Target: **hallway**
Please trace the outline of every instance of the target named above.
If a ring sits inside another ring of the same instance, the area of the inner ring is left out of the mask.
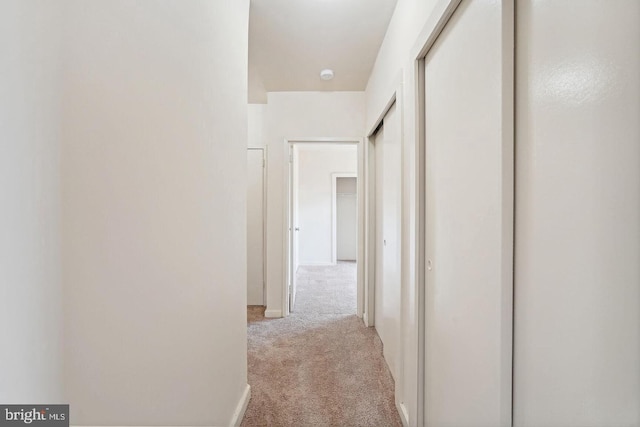
[[[303,0],[1,0],[0,9],[0,261],[0,423],[19,424],[16,414],[37,414],[61,406],[67,426],[212,426],[286,426],[640,427],[640,37],[640,0]],[[336,260],[357,260],[357,287],[352,264],[336,264]]]
[[[394,404],[394,383],[382,354],[382,345],[374,329],[365,327],[361,319],[356,318],[356,263],[343,262],[335,266],[300,267],[298,274],[298,290],[295,310],[288,318],[268,319],[264,318],[264,307],[248,307],[248,377],[253,393],[241,426],[400,426],[401,422]]]

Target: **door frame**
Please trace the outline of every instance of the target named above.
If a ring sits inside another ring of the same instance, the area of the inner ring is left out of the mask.
[[[375,167],[376,161],[376,135],[384,118],[394,104],[396,105],[400,130],[401,162],[401,187],[404,187],[404,141],[403,126],[404,120],[402,98],[402,77],[398,76],[391,92],[387,98],[387,102],[368,131],[364,146],[364,190],[366,214],[364,227],[365,239],[365,250],[364,257],[365,261],[364,284],[365,288],[363,297],[366,301],[363,316],[366,326],[371,327],[375,326],[375,275],[376,253],[376,172]],[[401,222],[404,214],[404,192],[402,188],[400,201],[401,207]],[[401,266],[401,293],[404,288],[404,272]],[[401,230],[401,252],[404,239]]]
[[[292,181],[294,164],[293,147],[297,144],[330,144],[357,145],[357,176],[364,176],[364,138],[360,137],[291,137],[284,139],[283,186],[283,248],[283,262],[282,269],[284,281],[282,289],[282,317],[287,317],[290,313],[289,301],[290,289],[294,279],[292,270],[293,228],[293,199],[292,195],[293,185]],[[362,179],[358,179],[357,187],[358,207],[357,233],[358,237],[357,250],[357,308],[356,313],[358,317],[362,318],[363,308],[364,265],[366,261],[364,254],[364,201],[362,195],[364,191]]]
[[[383,115],[379,120],[372,131],[366,138],[365,151],[365,165],[364,188],[365,206],[364,245],[365,249],[364,256],[365,260],[363,302],[363,319],[365,326],[370,327],[375,326],[375,301],[376,229],[376,197],[375,175],[376,171],[375,166],[375,144],[376,132],[382,120]],[[388,110],[389,106],[385,110],[384,115]]]
[[[267,300],[266,274],[267,274],[266,252],[267,242],[266,244],[267,234],[267,217],[266,219],[267,211],[267,147],[248,147],[246,151],[262,151],[262,156],[263,164],[262,169],[263,173],[262,182],[262,225],[263,243],[262,247],[263,267],[263,307],[264,305],[266,308]]]
[[[417,390],[417,425],[424,425],[426,409],[424,405],[426,376],[425,346],[426,342],[426,289],[427,284],[426,241],[426,201],[428,196],[426,192],[426,112],[425,83],[426,56],[434,45],[463,0],[439,0],[432,11],[429,19],[423,27],[412,48],[410,58],[413,64],[408,70],[412,86],[411,91],[415,101],[414,105],[408,107],[414,122],[416,136],[413,141],[416,156],[415,193],[415,225],[417,232],[415,236],[415,263],[417,310],[418,385]],[[503,224],[503,230],[507,236],[511,231],[511,238],[504,241],[511,244],[511,250],[505,250],[504,255],[513,261],[513,236],[515,217],[513,202],[514,194],[514,159],[515,139],[514,135],[515,87],[514,62],[515,32],[515,5],[508,0],[503,0],[504,7],[502,25],[506,35],[503,41],[503,89],[503,98],[506,106],[512,108],[503,108],[503,141],[510,140],[511,146],[503,158],[507,159],[511,156],[511,167],[503,164],[503,183],[510,181],[512,185],[504,185],[503,196],[507,202],[503,207],[503,214],[511,214],[511,224]],[[502,311],[504,316],[510,316],[510,322],[503,323],[503,352],[510,352],[510,357],[503,357],[501,370],[510,375],[503,380],[501,401],[503,406],[510,408],[509,413],[504,412],[503,423],[512,424],[513,368],[513,265],[511,266],[511,289],[504,289],[506,295],[502,302]]]
[[[356,178],[357,185],[359,185],[358,181],[358,175],[353,173],[332,173],[332,259],[332,263],[337,265],[337,193],[337,178]],[[357,232],[357,239],[359,236]],[[356,194],[357,197],[357,191]]]
[[[395,382],[395,404],[404,426],[409,425],[409,416],[405,402],[407,398],[404,394],[405,372],[405,358],[408,348],[407,324],[412,321],[408,317],[413,308],[408,306],[409,298],[410,275],[408,271],[408,256],[410,252],[407,248],[411,237],[408,225],[407,194],[405,194],[406,172],[404,123],[405,119],[403,88],[403,77],[401,73],[395,78],[391,91],[386,98],[386,102],[378,115],[369,128],[366,139],[364,159],[365,163],[364,190],[366,211],[365,224],[365,258],[366,262],[365,277],[365,310],[363,317],[366,326],[371,327],[375,326],[375,289],[376,275],[375,271],[377,246],[376,225],[376,138],[379,128],[388,112],[395,103],[398,120],[401,153],[400,170],[401,193],[400,198],[400,218],[401,224],[399,249],[401,262],[400,269],[400,338],[400,344],[398,350],[398,370]]]

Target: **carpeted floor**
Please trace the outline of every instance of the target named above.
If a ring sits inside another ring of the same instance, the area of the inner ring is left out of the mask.
[[[401,422],[394,404],[394,383],[382,354],[382,344],[374,329],[365,327],[361,319],[356,317],[356,276],[355,263],[340,263],[336,266],[322,267],[300,267],[298,274],[298,292],[294,312],[285,319],[264,319],[264,307],[248,307],[248,378],[252,394],[242,426],[306,427],[327,426],[348,427],[352,426],[399,427]]]

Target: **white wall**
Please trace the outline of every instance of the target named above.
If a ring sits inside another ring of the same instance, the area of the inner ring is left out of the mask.
[[[248,148],[263,148],[265,145],[265,123],[264,123],[266,112],[266,104],[248,104]]]
[[[265,241],[264,236],[265,218],[264,199],[267,195],[262,193],[262,198],[250,197],[247,201],[247,209],[248,227],[247,231],[248,263],[248,285],[247,304],[252,305],[264,305],[264,283],[266,278],[264,274],[264,249]],[[263,104],[248,104],[248,147],[266,149],[265,144],[264,121],[267,106]],[[251,189],[252,178],[254,184],[264,185],[266,165],[264,169],[260,163],[259,170],[255,157],[259,154],[251,152],[257,150],[249,150],[248,178],[251,191],[255,193],[255,187]],[[259,151],[260,154],[266,158],[266,152]],[[251,161],[253,155],[253,164]]]
[[[515,288],[514,419],[516,426],[555,427],[640,426],[640,123],[640,55],[640,3],[634,0],[553,2],[523,0],[518,3],[517,95],[516,264]]]
[[[357,145],[340,146],[299,144],[298,149],[298,162],[296,166],[298,170],[297,225],[300,230],[298,234],[298,265],[325,265],[332,264],[333,232],[333,182],[332,173],[357,173]]]
[[[59,169],[60,123],[60,38],[61,18],[59,5],[46,0],[2,1],[0,8],[0,134],[0,402],[17,404],[31,402],[64,403],[62,383],[62,290],[60,266],[60,173]]]
[[[248,188],[247,186],[247,305],[264,305],[264,199],[264,149],[248,149],[247,154],[248,163],[247,172]]]
[[[384,39],[379,51],[366,88],[366,109],[367,117],[366,122],[367,126],[371,126],[389,100],[388,98],[396,88],[396,84],[404,75],[411,71],[407,65],[411,65],[409,56],[419,34],[426,22],[431,17],[431,13],[439,0],[398,0],[394,13],[391,19]]]
[[[63,218],[63,277],[65,289],[65,357],[67,390],[72,424],[97,425],[228,425],[246,387],[246,222],[245,218],[247,123],[247,65],[248,1],[217,1],[117,0],[97,2],[71,0],[66,27],[67,58],[64,106],[64,143],[62,152]]]
[[[265,120],[266,143],[268,144],[267,221],[267,310],[274,314],[282,311],[282,297],[285,280],[283,268],[285,196],[284,191],[286,181],[285,168],[285,139],[300,137],[356,137],[364,135],[364,92],[274,92],[268,94],[268,102]]]

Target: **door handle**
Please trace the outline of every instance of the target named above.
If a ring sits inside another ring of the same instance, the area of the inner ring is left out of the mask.
[[[299,227],[295,227],[295,231],[299,231],[300,230]]]

